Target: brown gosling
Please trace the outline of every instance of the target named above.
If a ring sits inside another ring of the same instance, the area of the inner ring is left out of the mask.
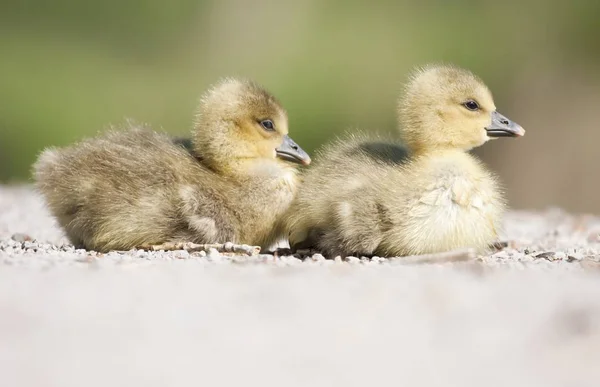
[[[165,134],[152,131],[145,126],[129,122],[124,130],[111,130],[101,135],[62,149],[51,148],[44,151],[34,165],[33,172],[36,183],[50,210],[75,246],[102,252],[135,248],[170,249],[181,248],[191,244],[211,244],[229,242],[228,250],[233,251],[230,243],[255,245],[266,248],[280,237],[274,233],[273,225],[291,203],[298,186],[297,169],[293,163],[308,165],[311,159],[288,135],[287,113],[274,96],[252,81],[224,79],[201,97],[190,144],[192,150],[187,150],[183,141],[175,141]]]
[[[524,129],[497,112],[491,93],[482,80],[467,70],[448,65],[432,65],[413,73],[397,106],[402,142],[364,134],[356,134],[340,140],[320,150],[316,165],[307,172],[295,200],[279,225],[289,237],[291,249],[314,248],[330,256],[401,256],[431,254],[466,249],[474,253],[486,251],[497,239],[505,204],[497,179],[481,162],[467,151],[498,137],[524,136]]]

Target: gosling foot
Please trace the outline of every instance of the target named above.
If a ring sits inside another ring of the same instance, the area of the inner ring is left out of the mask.
[[[191,252],[203,251],[207,252],[211,249],[215,249],[220,253],[226,253],[243,254],[251,256],[258,255],[261,249],[260,246],[252,246],[244,244],[234,244],[230,242],[227,242],[223,244],[198,244],[190,242],[168,242],[162,244],[149,246],[145,249],[154,251],[165,250],[163,251],[184,250]]]
[[[400,257],[399,262],[406,264],[432,264],[439,263],[460,262],[472,260],[478,257],[475,249],[468,248],[466,249],[459,249],[445,252],[410,256]]]

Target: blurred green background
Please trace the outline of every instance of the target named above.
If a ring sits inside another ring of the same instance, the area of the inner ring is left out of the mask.
[[[100,2],[69,0],[2,0],[0,7],[0,182],[28,181],[30,166],[45,145],[66,145],[129,118],[152,124],[155,128],[177,134],[188,133],[198,96],[221,76],[251,77],[275,94],[289,111],[291,136],[310,153],[323,142],[348,129],[358,128],[390,132],[396,128],[395,100],[410,68],[430,62],[451,62],[472,69],[486,81],[494,93],[498,110],[522,125],[528,131],[524,138],[496,140],[475,151],[502,177],[512,208],[564,207],[573,211],[600,212],[597,145],[600,141],[597,112],[600,107],[600,1],[578,0],[567,2],[535,0],[512,1],[464,0],[382,1],[328,0],[289,1],[107,0]]]

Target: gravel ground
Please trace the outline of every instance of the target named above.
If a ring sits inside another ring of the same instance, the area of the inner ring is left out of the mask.
[[[317,254],[302,261],[293,257],[230,257],[214,254],[133,251],[122,253],[98,254],[70,247],[30,187],[0,187],[0,386],[182,386],[186,385],[337,386],[389,385],[394,386],[597,386],[600,381],[600,218],[589,215],[572,215],[554,209],[538,213],[512,212],[506,218],[507,249],[471,262],[419,265],[406,264],[400,259],[373,259],[325,260]]]

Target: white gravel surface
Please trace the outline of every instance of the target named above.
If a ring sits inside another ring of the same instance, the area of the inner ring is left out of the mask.
[[[303,261],[293,257],[228,257],[213,253],[153,252],[136,251],[104,254],[76,250],[68,244],[38,198],[29,187],[0,187],[0,386],[370,386],[600,386],[600,218],[551,210],[540,213],[512,212],[506,219],[506,237],[511,247],[473,262],[407,266],[401,259],[373,259],[325,260],[318,254]]]

